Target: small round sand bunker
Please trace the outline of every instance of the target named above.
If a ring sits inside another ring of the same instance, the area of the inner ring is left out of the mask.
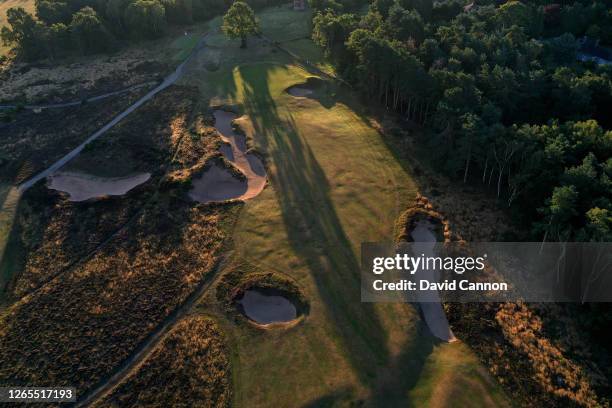
[[[267,290],[256,288],[252,288],[245,291],[243,296],[237,302],[245,316],[259,324],[285,323],[294,320],[298,317],[298,311],[295,305],[289,299],[278,293],[269,289]]]
[[[69,194],[69,201],[77,202],[99,197],[110,196],[120,196],[125,194],[137,186],[147,181],[151,177],[150,173],[144,173],[123,177],[114,177],[110,178],[100,177],[83,173],[71,172],[58,172],[48,177],[47,187],[51,189],[61,191]]]
[[[305,82],[293,85],[286,89],[287,93],[295,97],[308,97],[314,94],[317,89],[319,89],[325,85],[325,83],[322,79],[315,77],[308,77]]]

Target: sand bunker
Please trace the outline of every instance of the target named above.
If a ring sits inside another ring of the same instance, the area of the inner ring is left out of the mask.
[[[150,177],[150,173],[143,173],[130,176],[109,178],[99,177],[82,173],[70,172],[57,172],[48,177],[47,186],[48,188],[68,193],[70,201],[84,201],[92,198],[101,197],[109,195],[123,195],[135,187],[147,181]]]
[[[437,291],[418,291],[417,297],[424,319],[434,337],[450,342],[457,341],[450,327],[441,303],[441,300]],[[434,247],[437,240],[435,232],[437,226],[429,218],[416,219],[410,235],[414,242],[413,249],[416,253],[423,253],[426,257],[434,256]],[[417,271],[423,278],[434,282],[436,272],[429,269]]]
[[[278,294],[271,293],[253,288],[245,291],[243,297],[236,302],[240,305],[243,312],[248,318],[260,324],[282,323],[291,321],[297,318],[298,315],[296,306],[288,299]]]
[[[301,86],[296,85],[291,87],[287,89],[287,93],[288,93],[293,96],[298,97],[305,97],[311,95],[314,91],[311,89],[305,88]]]
[[[255,155],[247,152],[246,136],[235,132],[232,126],[232,121],[238,116],[234,113],[216,109],[214,113],[215,119],[215,125],[223,142],[219,150],[225,158],[233,164],[235,168],[246,177],[243,181],[232,174],[231,170],[215,164],[208,169],[198,178],[193,180],[193,187],[189,194],[192,199],[202,203],[219,202],[238,199],[245,200],[255,197],[262,191],[266,183],[266,172],[262,161]]]
[[[295,97],[307,97],[313,95],[316,90],[324,86],[325,82],[319,78],[315,77],[308,77],[304,83],[294,85],[286,89],[287,93]]]

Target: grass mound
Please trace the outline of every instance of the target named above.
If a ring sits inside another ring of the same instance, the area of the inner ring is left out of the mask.
[[[238,300],[242,298],[246,290],[254,289],[270,295],[276,295],[286,297],[296,308],[298,317],[309,313],[309,303],[297,284],[291,279],[276,272],[265,272],[245,273],[240,269],[235,269],[223,276],[222,280],[217,289],[217,299],[225,306],[226,310],[237,317],[243,315],[235,311],[239,310],[236,306]]]
[[[222,332],[212,319],[201,316],[188,316],[177,324],[162,342],[152,353],[138,370],[134,372],[108,396],[96,406],[113,407],[169,407],[178,406],[229,407],[231,402],[230,360],[225,346]]]

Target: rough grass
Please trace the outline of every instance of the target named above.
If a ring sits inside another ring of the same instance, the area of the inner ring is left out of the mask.
[[[267,160],[270,184],[261,195],[247,203],[235,230],[235,256],[239,264],[248,264],[258,272],[288,274],[299,286],[310,303],[310,314],[299,326],[263,334],[229,320],[223,322],[232,340],[236,406],[284,406],[288,400],[294,405],[326,406],[356,404],[379,406],[407,405],[410,401],[409,392],[420,381],[434,381],[433,373],[443,373],[456,367],[434,357],[440,352],[432,338],[424,331],[417,313],[409,305],[360,303],[359,286],[359,254],[361,241],[393,241],[395,220],[416,196],[416,185],[400,161],[393,155],[352,92],[334,84],[318,89],[310,98],[295,98],[284,92],[288,87],[305,82],[314,75],[286,54],[251,39],[248,50],[239,50],[237,45],[219,36],[210,39],[214,47],[224,47],[214,72],[205,69],[205,56],[200,62],[199,69],[184,80],[199,83],[203,95],[218,104],[236,105],[248,118],[241,124]],[[278,27],[268,27],[263,30],[288,40],[308,34],[299,28],[304,15],[276,7],[259,14],[262,22],[277,22]],[[468,382],[469,392],[485,393],[484,398],[504,398],[484,374]],[[482,368],[465,346],[456,358],[474,371]],[[436,371],[424,370],[429,356]]]
[[[226,233],[222,225],[227,218],[229,207],[203,208],[174,198],[169,194],[150,205],[120,234],[88,260],[67,272],[11,307],[0,320],[0,384],[74,385],[81,390],[87,389],[105,377],[122,361],[127,358],[137,345],[196,288],[199,283],[214,271]]]
[[[479,356],[486,361],[488,368],[503,386],[505,390],[524,406],[580,406],[584,407],[606,406],[610,403],[596,394],[598,390],[609,386],[608,380],[602,372],[606,367],[594,359],[595,354],[576,323],[575,317],[565,315],[560,306],[553,304],[544,305],[515,303],[487,304],[462,304],[448,305],[449,320],[454,323],[453,330],[478,352]],[[561,326],[557,331],[550,329],[555,326]]]
[[[38,114],[31,111],[23,111],[14,122],[3,125],[2,132],[3,136],[0,145],[0,180],[13,184],[17,184],[24,181],[39,171],[43,170],[77,146],[85,139],[109,121],[137,99],[141,93],[133,92],[111,100],[107,100],[59,110],[44,110]]]
[[[167,407],[184,406],[213,407],[229,407],[231,402],[231,388],[230,363],[222,332],[212,319],[201,316],[188,316],[180,321],[139,368],[130,374],[112,393],[95,405],[101,407]]]
[[[140,210],[131,221],[93,254],[9,307],[0,318],[0,384],[74,384],[83,392],[109,375],[115,367],[129,356],[143,339],[215,271],[228,230],[240,205],[216,206],[202,206],[187,200],[183,184],[165,182],[164,172],[178,172],[191,163],[191,148],[202,153],[219,138],[213,133],[203,133],[182,148],[177,149],[178,142],[190,136],[191,122],[181,122],[180,129],[174,125],[177,114],[184,108],[194,109],[187,91],[186,101],[166,101],[165,105],[150,105],[155,111],[142,110],[147,115],[140,119],[137,112],[132,119],[141,125],[128,124],[123,130],[138,141],[151,145],[132,149],[128,154],[152,148],[157,153],[137,160],[158,167],[159,188],[147,197],[125,197],[121,200],[103,200],[72,205],[62,202],[42,200],[41,206],[51,206],[35,211],[38,217],[49,213],[48,228],[35,230],[44,236],[38,249],[26,248],[25,258],[37,260],[36,268],[42,273],[65,261],[65,256],[77,256],[112,226],[123,220],[122,206]],[[125,150],[132,146],[123,144],[121,134],[116,134],[113,140]],[[105,165],[112,165],[113,161],[109,158]],[[133,131],[139,131],[143,134],[134,136]],[[168,165],[172,156],[177,160]]]
[[[69,171],[81,171],[98,176],[122,176],[139,171],[148,171],[155,174],[151,180],[122,197],[110,197],[78,203],[68,201],[66,195],[46,188],[43,181],[23,195],[17,214],[17,221],[13,235],[19,250],[14,254],[12,268],[17,275],[8,290],[13,296],[21,297],[38,287],[86,255],[131,219],[150,197],[176,150],[192,114],[194,102],[194,89],[173,86],[115,127],[64,168]],[[212,135],[193,142],[176,154],[182,158],[194,151],[206,150],[208,142],[215,139]]]
[[[107,133],[86,147],[83,152],[63,168],[68,171],[80,171],[90,174],[107,177],[123,176],[139,172],[147,172],[156,173],[171,159],[192,119],[197,91],[193,88],[177,86],[173,86],[165,90],[121,122]]]

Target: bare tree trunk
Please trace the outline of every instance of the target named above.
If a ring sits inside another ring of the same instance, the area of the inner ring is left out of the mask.
[[[482,177],[482,183],[485,184],[486,180],[486,174],[488,166],[488,154],[485,161],[485,165]]]

